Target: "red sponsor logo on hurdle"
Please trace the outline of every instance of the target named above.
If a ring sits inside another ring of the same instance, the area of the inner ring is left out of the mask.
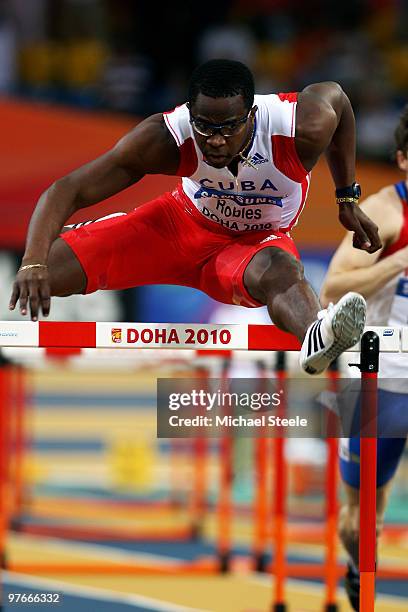
[[[112,328],[111,330],[111,334],[112,342],[117,343],[121,343],[122,341],[122,329],[120,328]]]

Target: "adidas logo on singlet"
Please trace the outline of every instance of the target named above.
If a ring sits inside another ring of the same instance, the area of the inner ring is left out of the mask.
[[[250,160],[252,164],[256,165],[259,164],[267,163],[269,161],[268,159],[263,157],[261,154],[257,153],[255,153],[251,158]]]
[[[264,243],[268,241],[280,239],[281,237],[282,236],[277,236],[272,234],[272,235],[267,236],[265,239],[261,240],[260,244]]]

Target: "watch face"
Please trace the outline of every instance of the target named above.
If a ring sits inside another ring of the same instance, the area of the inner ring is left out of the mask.
[[[353,186],[354,193],[354,197],[359,198],[360,198],[361,194],[361,187],[359,183],[354,183]]]

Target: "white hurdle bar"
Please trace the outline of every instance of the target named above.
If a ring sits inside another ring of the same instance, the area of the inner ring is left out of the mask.
[[[207,350],[268,350],[295,351],[300,350],[300,342],[292,335],[282,331],[273,325],[243,324],[222,325],[222,324],[123,323],[104,322],[0,321],[0,347],[93,348],[115,348],[124,349],[141,348],[145,349],[152,348]],[[367,327],[365,331],[372,330],[378,334],[380,341],[380,352],[408,352],[408,328],[396,327]],[[359,345],[355,345],[349,351],[359,351]]]

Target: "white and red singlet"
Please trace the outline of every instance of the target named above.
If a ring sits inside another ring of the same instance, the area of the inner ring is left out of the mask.
[[[176,174],[183,179],[172,193],[166,193],[124,215],[80,227],[67,232],[61,236],[74,251],[87,276],[87,293],[100,289],[119,289],[150,284],[178,284],[200,289],[218,301],[252,307],[261,306],[248,292],[243,281],[244,272],[249,262],[259,250],[270,247],[279,248],[298,258],[298,252],[288,233],[297,222],[306,200],[311,175],[303,168],[295,148],[297,93],[284,94],[255,95],[257,108],[250,146],[246,153],[252,165],[240,160],[236,177],[228,168],[216,169],[207,163],[195,141],[187,107],[183,105],[162,116],[179,149],[181,160]]]

